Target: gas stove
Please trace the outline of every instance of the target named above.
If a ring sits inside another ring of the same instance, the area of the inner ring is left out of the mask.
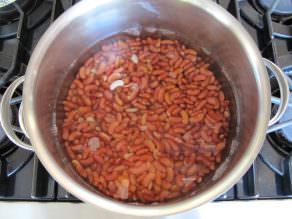
[[[0,2],[0,97],[14,80],[24,74],[31,54],[39,39],[52,22],[67,9],[78,2],[77,0],[6,0]],[[252,166],[239,182],[227,192],[215,200],[217,201],[267,199],[287,199],[292,198],[292,94],[290,94],[290,103],[284,115],[267,135],[262,150]],[[288,79],[292,81],[292,0],[213,0],[227,10],[246,28],[257,44],[262,56],[276,63],[286,74]],[[17,147],[6,137],[2,128],[0,126],[0,200],[7,201],[38,201],[61,202],[81,202],[65,190],[49,175],[33,152]],[[11,107],[10,120],[17,135],[25,141],[29,141],[21,130],[17,117],[21,101],[21,90],[17,90],[10,103]],[[272,94],[272,113],[276,112],[279,102],[280,91],[274,77],[270,75]],[[290,81],[290,91],[292,91],[292,82]]]

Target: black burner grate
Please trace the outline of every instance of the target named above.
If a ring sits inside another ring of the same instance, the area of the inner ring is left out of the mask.
[[[292,1],[290,0],[257,0],[258,4],[265,10],[270,10],[271,12],[272,13],[279,16],[287,16],[292,15]]]
[[[71,0],[34,0],[35,5],[28,10],[22,9],[17,2],[13,4],[19,16],[10,20],[0,23],[0,93],[16,78],[24,73],[32,51],[40,38],[44,32],[54,20],[62,13],[78,1]],[[61,201],[79,202],[80,201],[67,192],[53,180],[33,153],[16,147],[7,138],[0,143],[3,148],[10,148],[3,152],[0,146],[0,200],[16,200]],[[260,0],[214,0],[228,11],[241,22],[256,42],[263,56],[273,61],[283,68],[288,75],[292,75],[292,25],[291,17],[282,15],[260,4]],[[229,200],[267,199],[292,198],[292,162],[290,154],[285,155],[278,152],[268,139],[266,140],[260,155],[246,174],[234,187],[217,199],[218,201]],[[280,141],[273,142],[279,147],[284,146]]]

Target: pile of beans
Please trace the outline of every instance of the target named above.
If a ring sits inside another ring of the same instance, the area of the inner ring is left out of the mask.
[[[229,127],[230,109],[220,84],[209,67],[207,60],[199,56],[195,50],[188,48],[177,40],[150,38],[119,37],[102,43],[99,50],[83,64],[71,85],[64,103],[65,117],[62,129],[62,136],[67,153],[78,174],[101,192],[115,199],[147,203],[164,201],[182,196],[194,190],[207,174],[211,172],[221,160],[222,151],[225,147]]]

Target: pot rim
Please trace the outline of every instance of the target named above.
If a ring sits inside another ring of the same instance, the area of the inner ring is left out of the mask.
[[[238,162],[236,168],[231,169],[222,179],[210,188],[195,196],[184,200],[173,203],[167,203],[158,206],[146,205],[148,206],[131,205],[103,197],[85,188],[75,181],[61,168],[58,165],[50,154],[42,137],[41,131],[38,127],[37,122],[33,92],[37,79],[38,73],[37,71],[51,42],[54,40],[54,36],[58,35],[66,25],[78,17],[94,8],[104,4],[110,4],[113,0],[102,0],[98,1],[84,0],[76,4],[61,15],[49,28],[42,37],[34,50],[27,68],[24,85],[24,120],[25,124],[30,124],[26,128],[32,144],[38,157],[48,171],[58,183],[75,196],[84,201],[113,212],[131,215],[142,216],[159,216],[173,214],[192,209],[212,200],[233,186],[243,175],[249,168],[255,159],[260,150],[266,135],[270,113],[270,86],[265,68],[260,53],[251,37],[235,18],[222,8],[213,2],[204,0],[177,0],[189,3],[204,10],[211,15],[216,14],[214,18],[220,21],[224,25],[233,27],[230,29],[243,47],[250,63],[253,68],[259,92],[259,106],[258,117],[256,123],[256,130],[251,139],[250,144],[243,156]]]

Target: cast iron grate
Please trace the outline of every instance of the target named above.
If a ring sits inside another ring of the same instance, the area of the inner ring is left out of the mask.
[[[17,12],[17,16],[10,20],[0,23],[0,92],[16,78],[24,73],[32,51],[40,38],[44,32],[57,17],[74,4],[78,2],[77,0],[34,0],[34,7],[29,7],[29,10],[23,10],[17,2],[12,5]],[[66,191],[53,180],[33,153],[15,147],[11,142],[6,139],[4,144],[0,142],[3,147],[11,148],[6,154],[2,153],[0,157],[0,200],[60,201],[78,202],[80,201]],[[260,6],[258,0],[213,0],[227,10],[238,19],[251,35],[257,44],[264,57],[273,61],[287,71],[287,75],[292,75],[292,42],[291,17],[277,14],[267,8]],[[242,179],[234,187],[217,199],[217,201],[230,200],[267,199],[292,198],[292,165],[291,156],[284,156],[280,153],[271,145],[270,141],[266,140],[261,153],[252,166]],[[278,147],[283,145],[279,142],[275,142]]]

